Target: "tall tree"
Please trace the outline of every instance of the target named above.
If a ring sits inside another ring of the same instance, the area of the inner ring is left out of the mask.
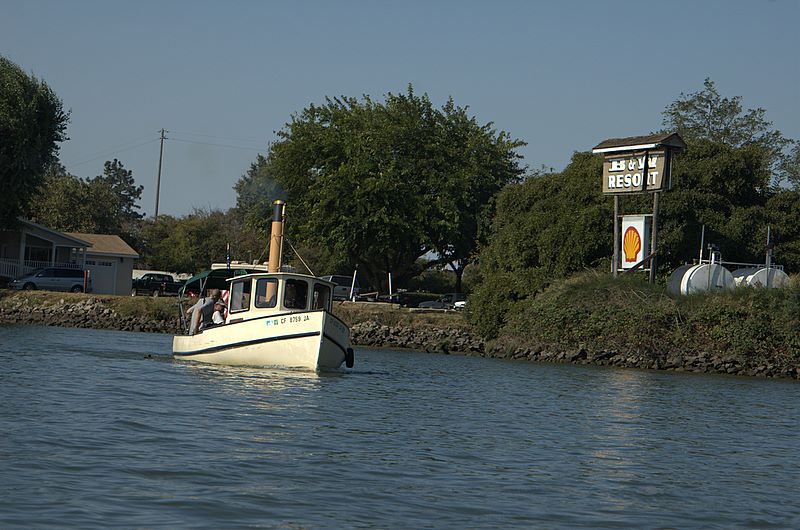
[[[97,213],[90,199],[88,185],[81,179],[71,174],[59,163],[55,162],[46,169],[43,183],[38,187],[29,204],[29,213],[30,219],[49,228],[60,231],[89,233],[97,231],[96,217]]]
[[[500,190],[509,183],[518,182],[523,171],[518,162],[520,157],[514,150],[526,144],[521,141],[512,139],[506,132],[496,133],[491,123],[480,126],[474,117],[468,116],[466,108],[456,106],[451,98],[444,106],[440,114],[436,145],[441,152],[436,156],[440,169],[432,174],[431,192],[425,196],[431,199],[430,211],[435,213],[427,227],[427,233],[431,246],[442,262],[449,264],[456,275],[455,291],[462,292],[462,278],[465,268],[476,258],[478,243],[485,243],[495,206],[494,199]]]
[[[772,123],[766,119],[766,110],[762,108],[743,109],[741,96],[727,97],[720,95],[713,81],[706,77],[703,90],[687,94],[683,93],[663,111],[663,125],[666,130],[679,132],[686,141],[704,140],[734,148],[750,147],[763,150],[765,163],[771,174],[771,184],[777,184],[792,177],[785,162],[794,143],[783,136],[781,132],[773,128]]]
[[[137,212],[141,207],[137,204],[141,197],[143,186],[135,184],[132,171],[125,169],[121,161],[115,159],[104,163],[103,174],[97,176],[89,182],[92,187],[104,187],[111,191],[115,199],[117,213],[116,218],[116,223],[121,226],[142,218],[144,214]]]
[[[323,106],[311,105],[296,116],[278,133],[280,139],[272,145],[265,163],[264,174],[281,184],[291,202],[289,231],[307,244],[324,249],[329,255],[328,263],[340,262],[355,266],[373,287],[385,286],[388,271],[399,284],[418,271],[416,260],[432,250],[437,250],[451,262],[466,259],[472,255],[478,230],[474,219],[492,193],[521,173],[513,150],[521,144],[492,129],[491,125],[481,126],[462,109],[449,102],[442,110],[434,108],[427,95],[417,96],[410,85],[404,94],[387,94],[384,102],[348,97],[328,98]]]
[[[208,211],[199,209],[181,218],[175,218],[168,215],[159,215],[158,220],[150,219],[142,220],[138,248],[141,263],[152,268],[177,272],[192,273],[207,269],[214,262],[225,262],[229,246],[232,260],[247,261],[265,259],[265,255],[261,252],[265,243],[263,239],[255,237],[253,232],[244,229],[234,211],[223,212],[216,210]]]
[[[136,186],[131,171],[125,170],[122,163],[116,160],[105,162],[103,174],[87,181],[68,173],[64,167],[57,163],[51,164],[45,174],[44,182],[37,189],[30,202],[30,213],[32,219],[54,230],[111,234],[119,235],[132,244],[136,242],[139,222],[143,216],[134,210],[140,208],[136,203],[142,191],[142,186]]]
[[[270,173],[270,166],[264,156],[259,154],[246,173],[235,184],[234,189],[237,193],[237,199],[236,208],[242,215],[243,220],[249,228],[264,232],[269,228],[269,222],[272,216],[272,204],[274,200],[281,199],[286,200],[286,195],[282,187],[273,177]]]
[[[14,225],[17,217],[27,213],[28,202],[44,178],[45,168],[57,158],[58,143],[67,140],[66,127],[69,120],[69,113],[63,110],[61,101],[45,82],[25,73],[21,68],[0,55],[0,179],[3,189],[0,199],[0,224],[4,226]]]

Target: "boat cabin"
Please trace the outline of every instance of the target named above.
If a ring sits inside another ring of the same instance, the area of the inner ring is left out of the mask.
[[[276,314],[321,310],[331,312],[333,283],[312,276],[290,273],[256,273],[238,276],[228,279],[229,285],[228,308],[226,324]]]

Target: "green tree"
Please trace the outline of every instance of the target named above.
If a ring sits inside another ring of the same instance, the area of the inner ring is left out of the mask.
[[[145,215],[136,211],[141,207],[137,204],[141,197],[143,186],[135,184],[132,171],[125,169],[121,161],[115,159],[104,162],[103,174],[97,176],[88,183],[98,193],[104,194],[108,192],[114,197],[109,213],[106,230],[110,233],[122,231],[127,224],[134,222],[144,217]]]
[[[66,127],[69,120],[69,113],[63,110],[61,101],[45,82],[25,73],[21,68],[0,55],[0,180],[3,190],[0,200],[0,224],[7,226],[14,225],[18,216],[27,214],[29,201],[44,178],[44,171],[56,158],[60,142],[67,140]]]
[[[456,278],[455,291],[463,292],[462,279],[464,270],[476,257],[478,244],[484,243],[494,213],[495,197],[505,185],[518,181],[523,172],[518,162],[519,158],[515,151],[525,143],[511,138],[506,132],[496,133],[491,124],[479,125],[475,118],[468,116],[466,108],[457,107],[451,98],[444,106],[439,116],[436,145],[439,152],[435,154],[439,170],[431,174],[432,193],[425,195],[431,199],[430,211],[435,212],[427,226],[428,239],[433,250],[439,257],[439,262],[446,263],[454,270]]]
[[[104,163],[104,174],[89,180],[84,180],[68,173],[65,168],[58,163],[52,163],[45,173],[44,182],[37,189],[30,202],[29,207],[31,218],[37,222],[55,230],[78,232],[112,234],[119,235],[134,245],[139,221],[143,216],[134,210],[139,208],[136,202],[140,197],[143,186],[136,186],[131,171],[125,170],[122,163],[115,159]]]
[[[771,227],[774,246],[775,263],[784,265],[789,272],[800,272],[800,193],[796,191],[783,190],[770,197],[764,208],[764,221],[759,227],[758,237],[755,247],[763,253],[765,249],[766,237],[764,225]]]
[[[264,232],[269,231],[272,215],[272,203],[279,199],[286,200],[286,195],[281,186],[270,173],[270,166],[265,157],[259,154],[256,160],[234,186],[237,196],[236,208],[241,212],[243,220],[248,227]]]
[[[754,252],[762,246],[761,236],[754,236],[762,229],[755,224],[764,217],[763,209],[773,191],[769,184],[771,176],[767,163],[768,153],[756,145],[750,144],[734,147],[708,140],[696,139],[687,141],[688,151],[678,157],[674,165],[674,189],[662,195],[662,203],[659,238],[662,263],[666,272],[698,256],[702,226],[706,228],[706,241],[720,245],[724,259],[731,261],[752,262],[763,258],[760,252]],[[643,211],[642,198],[637,201],[627,201],[628,205]],[[628,209],[626,213],[638,213]]]
[[[796,140],[791,140],[791,148],[783,158],[781,164],[781,170],[792,185],[795,191],[800,190],[800,141]]]
[[[562,277],[575,271],[608,263],[612,245],[612,204],[599,192],[603,157],[586,152],[574,153],[570,164],[560,173],[538,174],[519,184],[507,186],[498,196],[496,214],[493,221],[491,237],[480,253],[480,280],[470,299],[469,318],[482,334],[493,337],[511,316],[525,306],[525,301],[547,286],[552,278]]]
[[[766,119],[766,110],[762,108],[750,109],[743,109],[740,95],[729,98],[720,95],[713,81],[706,77],[703,90],[688,94],[682,93],[674,102],[667,106],[663,113],[663,126],[667,131],[680,133],[684,140],[706,140],[713,144],[719,144],[734,148],[753,147],[764,151],[764,161],[771,174],[771,181],[767,184],[776,184],[793,176],[789,171],[786,161],[790,155],[789,150],[794,143],[783,136],[781,132],[772,128],[772,123]]]
[[[46,169],[43,183],[38,187],[29,204],[29,215],[31,220],[49,228],[60,231],[90,233],[96,231],[95,211],[89,198],[89,189],[87,184],[79,178],[67,172],[65,168],[59,163],[55,162]]]
[[[146,219],[141,221],[136,250],[140,253],[140,266],[182,273],[193,273],[208,269],[212,263],[225,262],[229,247],[232,261],[254,261],[266,259],[263,252],[265,239],[244,228],[234,209],[225,212],[214,210],[208,211],[199,209],[186,216],[178,218],[167,215],[159,215],[158,220]]]
[[[484,204],[500,187],[520,174],[514,149],[522,143],[510,140],[506,133],[496,133],[489,125],[481,126],[462,109],[449,102],[442,110],[435,109],[426,95],[417,96],[410,85],[406,94],[388,94],[384,102],[377,102],[366,96],[361,100],[349,97],[328,98],[323,106],[311,105],[296,116],[278,133],[280,139],[271,146],[261,175],[268,176],[282,186],[291,201],[289,212],[289,235],[312,247],[324,249],[326,263],[338,263],[349,270],[358,265],[359,274],[375,287],[386,285],[386,272],[392,272],[398,285],[418,272],[416,260],[430,251],[437,250],[450,262],[471,258],[478,230],[474,217],[483,212]],[[458,235],[470,243],[454,239]]]

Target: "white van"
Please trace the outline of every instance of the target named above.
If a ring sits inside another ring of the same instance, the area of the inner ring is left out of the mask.
[[[58,291],[84,292],[84,271],[79,269],[67,268],[46,268],[36,271],[29,275],[18,278],[9,283],[9,287],[15,289],[29,290],[38,289]],[[87,292],[91,292],[91,278],[89,278]]]

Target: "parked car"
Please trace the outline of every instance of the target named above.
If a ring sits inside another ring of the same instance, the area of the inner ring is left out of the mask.
[[[466,300],[462,300],[460,301],[456,301],[453,308],[454,310],[459,311],[464,310],[466,306]]]
[[[333,300],[349,300],[351,293],[350,294],[353,277],[341,275],[326,275],[326,276],[319,277],[324,280],[333,282],[335,284],[333,292]],[[360,288],[357,279],[353,291],[353,296],[357,296],[360,292]]]
[[[440,309],[454,309],[456,303],[465,300],[465,295],[461,293],[449,293],[434,301],[426,301],[419,303],[418,308]]]
[[[15,289],[33,290],[37,289],[59,291],[84,292],[84,271],[80,269],[51,267],[37,270],[30,274],[11,281],[8,286]],[[91,277],[89,277],[86,291],[91,293]]]
[[[440,299],[442,295],[438,294],[425,292],[420,292],[400,291],[394,295],[396,303],[403,307],[413,308],[418,307],[420,303],[428,301],[436,301]]]
[[[183,282],[177,282],[170,274],[152,273],[146,273],[141,277],[132,281],[131,297],[139,294],[143,294],[155,297],[162,296],[177,296],[180,289],[183,285]]]

